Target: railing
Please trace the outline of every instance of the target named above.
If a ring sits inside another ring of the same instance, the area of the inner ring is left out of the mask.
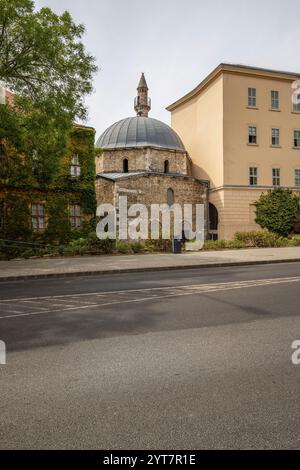
[[[141,104],[140,101],[140,97],[135,97],[134,100],[134,106],[139,106]],[[147,106],[151,108],[151,100],[149,97],[147,100]]]

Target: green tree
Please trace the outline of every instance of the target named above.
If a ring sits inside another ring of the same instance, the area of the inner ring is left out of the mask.
[[[261,195],[259,200],[255,203],[256,209],[256,222],[263,228],[265,228],[272,232],[285,237],[290,234],[293,228],[295,217],[300,211],[300,204],[299,197],[290,190],[286,189],[278,188]]]
[[[55,14],[50,8],[34,9],[34,2],[30,0],[0,0],[0,81],[17,96],[13,106],[0,106],[0,139],[7,139],[26,155],[34,156],[35,170],[41,181],[47,183],[56,172],[60,158],[64,153],[67,145],[69,132],[75,119],[86,119],[87,112],[84,102],[86,95],[92,92],[92,76],[97,70],[93,57],[86,52],[82,40],[85,29],[83,25],[74,23],[69,13],[65,12],[61,15]]]

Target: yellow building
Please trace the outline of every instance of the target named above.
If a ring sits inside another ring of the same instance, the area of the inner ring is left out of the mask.
[[[208,179],[210,183],[209,201],[210,199],[211,238],[231,239],[237,231],[256,230],[260,228],[255,222],[255,208],[254,203],[262,193],[277,186],[288,187],[300,192],[300,74],[270,70],[238,65],[220,64],[212,73],[193,90],[166,108],[171,112],[172,126],[182,139],[193,162],[193,176],[200,179]]]

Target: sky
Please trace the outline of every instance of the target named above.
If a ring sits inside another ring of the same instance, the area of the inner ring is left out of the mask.
[[[90,115],[86,124],[94,126],[98,137],[111,124],[126,117],[135,115],[133,101],[141,72],[145,73],[152,102],[151,116],[170,124],[170,114],[165,108],[195,87],[221,62],[236,63],[296,72],[300,73],[300,39],[299,28],[300,0],[126,0],[36,0],[36,8],[48,6],[58,13],[68,10],[76,23],[83,23],[87,29],[83,40],[87,50],[95,57],[99,70],[94,79],[94,93],[86,100]]]

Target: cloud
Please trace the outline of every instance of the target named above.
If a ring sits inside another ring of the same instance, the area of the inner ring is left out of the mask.
[[[181,0],[151,0],[151,2],[142,2],[138,0],[88,0],[84,2],[80,0],[40,0],[36,2],[37,8],[47,5],[58,12],[68,9],[76,22],[84,23],[87,31],[84,41],[88,50],[96,57],[100,70],[94,81],[95,92],[87,101],[89,108],[89,124],[96,128],[97,135],[101,134],[110,124],[125,117],[134,115],[133,102],[140,73],[145,72],[152,100],[151,116],[170,123],[170,116],[165,107],[193,88],[215,67],[221,62],[241,63],[269,68],[282,69],[300,72],[300,57],[298,53],[300,2],[296,0],[291,0],[287,3],[282,0],[229,0],[225,1]]]

